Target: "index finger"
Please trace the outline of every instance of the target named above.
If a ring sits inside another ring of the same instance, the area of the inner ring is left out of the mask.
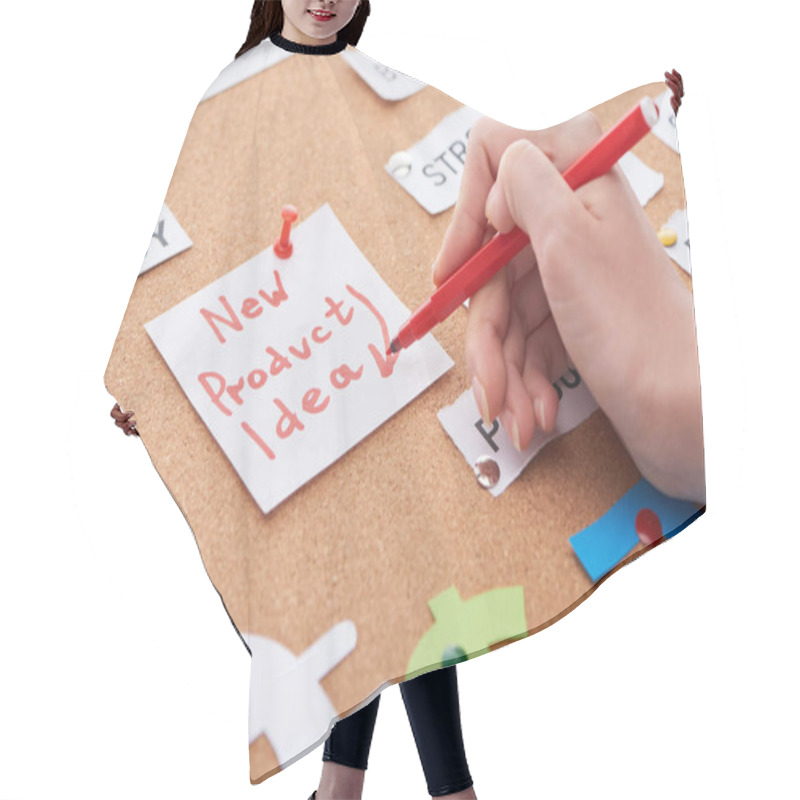
[[[526,131],[508,126],[482,116],[472,127],[469,137],[459,194],[452,219],[445,234],[433,271],[433,283],[439,285],[481,247],[487,228],[487,219],[485,213],[485,203],[490,190],[496,179],[497,168],[503,153],[509,144],[526,135]]]
[[[598,138],[598,123],[590,111],[541,131],[520,129],[505,125],[487,117],[481,117],[472,127],[468,141],[464,168],[457,202],[433,269],[433,283],[438,286],[454,272],[482,246],[488,225],[485,211],[486,201],[490,190],[496,181],[500,161],[508,146],[519,139],[526,139],[540,148],[561,172]]]

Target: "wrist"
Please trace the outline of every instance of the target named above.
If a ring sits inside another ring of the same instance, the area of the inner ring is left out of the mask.
[[[691,294],[682,286],[681,301],[669,316],[669,327],[658,351],[653,353],[636,386],[636,408],[632,430],[633,439],[640,446],[634,447],[626,440],[629,451],[643,475],[660,490],[671,496],[705,503],[704,457],[699,370]]]

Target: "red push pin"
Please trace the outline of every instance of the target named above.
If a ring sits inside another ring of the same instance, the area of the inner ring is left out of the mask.
[[[273,249],[278,258],[287,259],[292,255],[293,250],[293,246],[290,240],[290,235],[292,223],[298,219],[298,211],[293,205],[286,205],[281,209],[281,214],[284,221],[281,236],[274,242]]]
[[[662,538],[663,532],[661,521],[657,514],[648,508],[643,508],[638,513],[635,520],[635,526],[637,534],[642,544],[646,546],[652,544]]]

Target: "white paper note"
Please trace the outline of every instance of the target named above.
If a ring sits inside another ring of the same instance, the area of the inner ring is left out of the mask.
[[[642,206],[646,205],[664,186],[664,175],[652,169],[648,166],[632,152],[628,152],[619,159],[618,163]]]
[[[332,721],[338,718],[336,710],[321,683],[322,679],[354,650],[357,642],[357,630],[354,621],[344,620],[334,626],[298,655],[278,641],[256,634],[242,633],[252,656],[251,666],[249,724],[249,740],[252,744],[261,735],[266,735],[281,766],[285,767],[328,731]]]
[[[140,275],[176,255],[186,250],[192,246],[192,241],[165,203],[162,207],[161,212],[139,272]]]
[[[392,101],[399,101],[415,94],[427,86],[426,84],[402,73],[394,70],[374,60],[357,50],[342,51],[342,57],[377,94],[384,99]]]
[[[408,168],[394,173],[390,167],[391,161],[384,166],[385,170],[431,214],[437,214],[453,206],[457,201],[465,160],[469,130],[481,114],[470,107],[465,106],[446,116],[429,134],[406,151]]]
[[[677,153],[679,152],[676,122],[676,116],[671,105],[672,91],[668,89],[655,100],[659,113],[659,117],[657,122],[652,129],[653,134]]]
[[[674,212],[666,223],[664,227],[674,230],[677,234],[677,241],[673,245],[664,247],[667,254],[685,271],[690,275],[692,274],[690,255],[690,249],[688,225],[688,221],[686,209],[681,209]]]
[[[444,118],[431,133],[408,150],[395,154],[384,167],[397,183],[407,191],[431,214],[437,214],[453,206],[457,201],[463,173],[469,131],[481,114],[466,106]],[[651,169],[633,153],[627,153],[618,162],[643,207],[664,187],[664,175]]]
[[[337,459],[414,398],[454,364],[430,334],[412,348],[386,358],[390,338],[411,313],[389,289],[346,232],[327,203],[291,231],[294,252],[288,260],[277,258],[271,246],[150,322],[145,328],[196,410],[265,514]]]
[[[292,55],[291,52],[276,46],[267,38],[258,45],[237,58],[223,69],[200,100],[202,102],[263,71],[279,63]]]
[[[571,370],[554,384],[561,395],[556,423],[552,432],[547,433],[537,430],[529,447],[522,452],[518,452],[497,419],[489,429],[484,425],[471,390],[464,392],[454,404],[439,411],[438,417],[443,427],[466,460],[468,469],[472,470],[478,458],[489,455],[499,466],[500,478],[497,484],[488,490],[496,498],[518,477],[525,467],[547,443],[576,427],[593,413],[598,407],[588,388],[575,370]]]

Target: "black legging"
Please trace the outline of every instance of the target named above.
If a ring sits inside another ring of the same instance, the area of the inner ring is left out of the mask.
[[[436,797],[467,789],[473,785],[466,759],[461,729],[456,670],[455,665],[431,671],[399,685],[422,764],[430,796]],[[324,746],[323,761],[330,761],[363,770],[367,769],[368,758],[380,699],[379,694],[371,703],[335,724]]]

